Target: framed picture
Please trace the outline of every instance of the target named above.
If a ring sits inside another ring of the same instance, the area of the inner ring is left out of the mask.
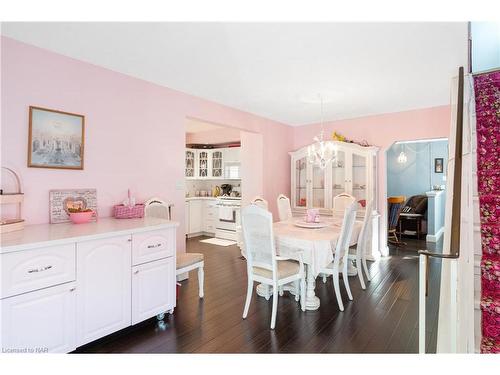
[[[59,111],[43,108],[30,106],[29,111],[29,129],[28,152],[28,167],[45,168],[70,169],[83,170],[84,142],[84,116],[76,114]]]
[[[444,159],[442,158],[436,158],[434,159],[435,163],[435,173],[443,173],[444,171],[444,165],[443,167]]]
[[[49,209],[50,223],[62,223],[70,221],[68,212],[68,208],[91,209],[97,213],[97,194],[96,189],[63,189],[59,190],[49,190]]]

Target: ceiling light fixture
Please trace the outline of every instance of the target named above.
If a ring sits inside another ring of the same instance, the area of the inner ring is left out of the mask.
[[[321,105],[321,130],[318,136],[313,137],[314,143],[308,146],[308,159],[309,163],[316,165],[323,169],[327,166],[327,164],[336,160],[337,150],[335,144],[331,141],[325,141],[324,138],[323,108],[323,97],[318,93]]]

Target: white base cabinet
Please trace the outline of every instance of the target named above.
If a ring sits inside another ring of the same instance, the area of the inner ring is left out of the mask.
[[[158,314],[173,310],[176,290],[171,280],[175,278],[175,265],[174,258],[170,257],[162,260],[146,263],[132,268],[132,324],[138,323]]]
[[[72,282],[4,299],[1,302],[1,334],[2,338],[1,343],[3,353],[16,353],[20,352],[33,353],[67,353],[77,348],[76,329],[76,315],[75,311],[76,297],[76,284]]]
[[[218,220],[218,207],[216,206],[217,200],[216,198],[212,198],[208,199],[191,199],[186,201],[186,218],[187,222],[186,227],[186,233],[188,237],[191,236],[205,235],[214,236],[216,231],[215,227]]]
[[[74,350],[80,346],[136,323],[166,312],[173,312],[176,303],[175,250],[176,243],[175,236],[177,223],[156,219],[149,223],[147,219],[132,220],[100,219],[98,223],[80,226],[59,224],[46,230],[54,232],[54,243],[37,227],[31,233],[29,226],[25,228],[23,235],[31,239],[39,235],[43,238],[34,246],[20,236],[19,245],[14,232],[10,240],[8,234],[2,237],[2,245],[0,249],[0,263],[3,281],[9,281],[0,292],[0,313],[1,319],[0,346],[3,353],[12,352],[41,353],[45,352],[66,353]],[[86,228],[94,228],[95,232],[85,233]],[[77,233],[71,236],[73,229]]]
[[[131,325],[131,236],[123,236],[99,240],[77,243],[77,309],[78,325],[77,334],[79,346]]]

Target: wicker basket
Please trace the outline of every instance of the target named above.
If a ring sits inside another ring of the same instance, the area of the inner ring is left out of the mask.
[[[113,216],[118,219],[123,219],[140,218],[144,217],[144,204],[136,204],[135,206],[129,207],[131,206],[126,206],[122,204],[123,205],[115,205],[114,207],[114,211]]]

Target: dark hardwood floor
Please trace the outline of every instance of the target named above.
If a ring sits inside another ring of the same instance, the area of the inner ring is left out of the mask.
[[[418,257],[416,251],[426,246],[425,242],[408,239],[405,247],[390,247],[390,256],[368,265],[373,278],[362,291],[357,277],[350,277],[350,284],[355,301],[349,301],[341,284],[345,309],[344,313],[339,311],[334,295],[331,279],[325,284],[319,279],[315,290],[321,301],[320,310],[302,312],[297,302],[287,293],[279,299],[276,330],[270,330],[271,302],[254,295],[247,320],[241,319],[246,293],[246,264],[236,246],[222,247],[198,242],[202,238],[194,238],[187,241],[188,252],[200,252],[205,254],[205,299],[198,299],[197,272],[192,272],[189,280],[183,281],[174,315],[166,317],[164,323],[158,323],[154,318],[79,348],[76,353],[418,353]],[[440,268],[439,260],[431,259],[430,281],[427,316],[427,352],[435,352],[436,342]]]

